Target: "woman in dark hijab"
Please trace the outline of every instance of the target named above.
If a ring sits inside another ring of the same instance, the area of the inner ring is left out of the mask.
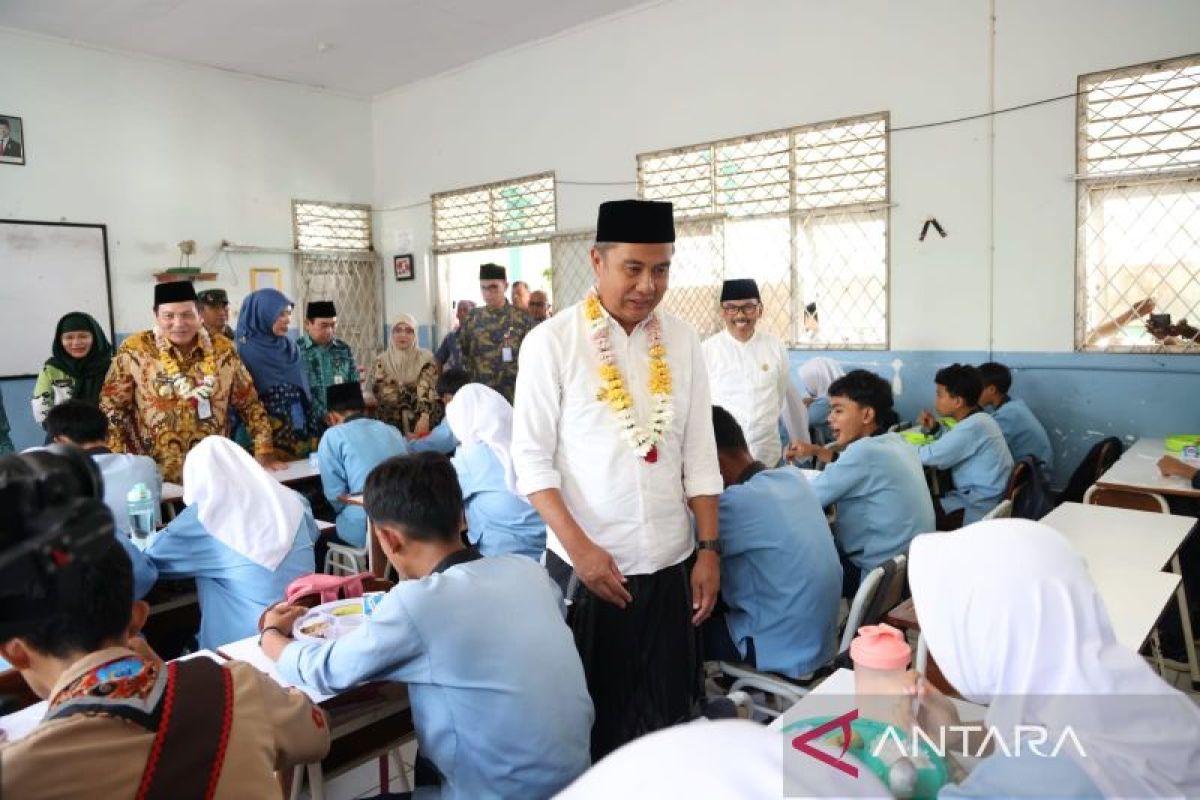
[[[315,448],[318,435],[316,421],[312,419],[307,372],[298,347],[287,335],[293,304],[287,296],[275,289],[261,289],[248,294],[242,302],[236,329],[236,342],[239,355],[250,373],[259,396],[271,420],[275,448],[281,459],[292,460],[304,458]]]
[[[70,399],[78,399],[97,404],[102,385],[112,360],[112,348],[104,331],[93,317],[83,312],[69,312],[58,321],[52,347],[52,355],[45,363],[36,381],[33,393],[32,408],[35,421],[41,425],[51,408]]]

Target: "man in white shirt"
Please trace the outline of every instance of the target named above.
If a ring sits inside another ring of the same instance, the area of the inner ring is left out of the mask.
[[[719,592],[718,497],[723,489],[711,421],[709,386],[698,335],[685,321],[655,310],[666,291],[675,238],[671,203],[628,200],[602,203],[591,258],[597,286],[584,300],[534,328],[522,345],[517,382],[512,454],[519,487],[548,524],[547,566],[555,574],[573,565],[574,577],[569,580],[570,619],[596,711],[592,737],[592,758],[598,759],[628,740],[687,718],[700,688],[697,626],[710,615]]]
[[[712,402],[730,411],[744,432],[753,458],[771,468],[778,464],[783,454],[778,425],[782,415],[790,441],[807,440],[807,413],[800,396],[789,380],[789,363],[786,349],[778,338],[768,333],[755,331],[763,311],[758,285],[753,279],[733,279],[724,281],[720,298],[721,315],[727,329],[704,341],[703,349],[711,386]]]

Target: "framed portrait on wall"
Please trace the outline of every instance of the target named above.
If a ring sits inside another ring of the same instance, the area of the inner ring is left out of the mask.
[[[283,282],[282,271],[280,268],[268,267],[252,267],[250,271],[250,280],[251,292],[263,288],[273,288],[283,292]]]
[[[25,165],[25,135],[22,118],[8,114],[0,113],[0,164],[8,164],[21,166]]]
[[[394,255],[394,266],[395,280],[400,281],[404,281],[413,280],[415,276],[414,261],[412,254]]]

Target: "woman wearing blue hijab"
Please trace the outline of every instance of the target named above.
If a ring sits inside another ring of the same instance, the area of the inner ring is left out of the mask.
[[[298,347],[287,335],[294,303],[278,290],[268,288],[255,291],[245,297],[241,306],[236,329],[236,341],[239,355],[251,374],[258,394],[271,420],[274,444],[280,458],[290,460],[305,458],[316,447],[317,433],[316,420],[312,420],[307,373]]]

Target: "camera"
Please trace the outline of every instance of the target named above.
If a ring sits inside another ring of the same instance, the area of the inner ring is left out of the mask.
[[[103,502],[103,483],[98,469],[91,459],[72,446],[52,445],[44,450],[0,457],[0,641],[23,635],[33,624],[54,613],[61,601],[73,601],[77,596],[79,567],[102,552],[115,533],[112,513]]]

